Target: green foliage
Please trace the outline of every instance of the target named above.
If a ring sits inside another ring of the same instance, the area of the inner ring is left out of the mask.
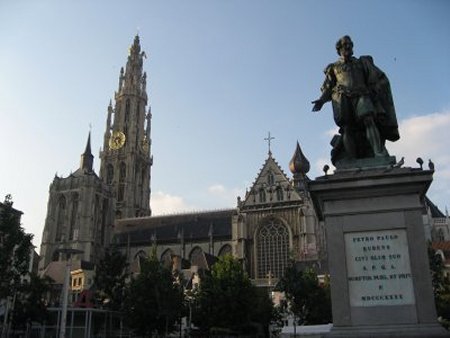
[[[98,303],[100,303],[104,308],[117,311],[122,309],[124,298],[124,294],[126,286],[126,281],[128,277],[127,268],[127,258],[114,246],[105,250],[105,253],[102,259],[96,267],[96,273],[94,278],[95,292],[95,297]]]
[[[450,279],[444,275],[444,264],[442,258],[432,247],[430,242],[428,248],[428,253],[431,277],[432,277],[432,284],[434,295],[436,307],[437,314],[442,324],[448,329],[450,329]]]
[[[41,278],[35,274],[30,274],[29,281],[24,282],[20,287],[16,294],[13,318],[13,326],[16,328],[25,328],[27,324],[31,324],[31,322],[42,322],[47,319],[47,305],[45,301],[46,294],[50,289],[51,280],[49,277]]]
[[[244,271],[240,262],[229,255],[220,258],[218,262],[213,266],[210,274],[207,274],[202,278],[198,292],[194,295],[193,323],[205,334],[224,329],[228,332],[243,333],[267,333],[268,326],[274,318],[275,312],[271,299],[265,290],[259,290],[253,285]]]
[[[154,252],[149,259],[141,259],[141,272],[136,278],[132,280],[128,290],[125,302],[125,308],[126,318],[129,325],[139,335],[146,336],[152,336],[155,332],[159,335],[166,335],[175,330],[175,326],[177,322],[181,317],[183,309],[183,295],[182,288],[177,282],[171,271],[160,264]]]
[[[26,234],[20,223],[20,213],[12,207],[13,203],[10,195],[6,195],[3,205],[0,205],[0,294],[0,300],[10,296],[20,287],[21,281],[21,277],[27,274],[29,266],[32,235]]]
[[[310,269],[302,271],[297,270],[293,263],[286,270],[284,275],[277,286],[277,290],[285,292],[290,311],[293,313],[299,323],[303,325],[326,324],[332,322],[331,309],[331,301],[329,283],[325,283],[323,286],[319,285],[318,279],[314,270]]]

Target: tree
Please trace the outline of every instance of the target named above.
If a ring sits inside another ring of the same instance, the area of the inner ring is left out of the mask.
[[[104,256],[96,267],[96,273],[94,278],[95,294],[96,300],[105,308],[116,311],[123,309],[124,294],[126,286],[126,281],[128,277],[127,268],[128,265],[126,256],[122,254],[114,245],[105,250]]]
[[[448,329],[450,328],[450,281],[449,277],[444,275],[444,264],[442,259],[440,255],[433,248],[430,241],[428,248],[428,253],[431,277],[432,277],[432,284],[436,307],[437,314],[442,324]]]
[[[331,309],[331,302],[329,284],[326,282],[324,286],[319,285],[317,275],[313,269],[307,269],[303,271],[297,270],[293,262],[286,270],[284,275],[279,282],[276,289],[280,291],[285,292],[289,307],[295,318],[295,321],[302,325],[323,324],[332,322]]]
[[[29,328],[32,322],[37,322],[42,323],[46,320],[48,315],[47,310],[47,305],[45,299],[47,293],[50,289],[51,279],[48,277],[40,278],[36,273],[30,273],[29,280],[25,280],[18,290],[16,296],[13,318],[13,326],[16,328]]]
[[[215,330],[216,332],[222,330],[223,333],[258,334],[268,333],[268,326],[274,318],[275,311],[271,300],[268,294],[265,290],[259,290],[253,285],[244,271],[240,262],[235,259],[229,254],[220,258],[218,262],[213,265],[211,273],[206,275],[202,278],[198,292],[194,296],[194,303],[193,322],[204,334],[208,334]]]
[[[180,318],[183,310],[183,294],[181,286],[177,281],[172,272],[161,264],[156,257],[156,252],[154,251],[149,259],[141,258],[141,269],[140,273],[136,278],[132,280],[126,295],[125,306],[126,319],[130,327],[139,335],[149,337],[156,333],[162,337],[175,330],[175,325]]]
[[[13,208],[13,203],[10,195],[6,195],[4,202],[0,206],[0,296],[1,300],[13,295],[20,285],[22,277],[26,275],[29,269],[30,253],[32,246],[32,234],[26,234],[20,223],[20,219],[21,213]]]

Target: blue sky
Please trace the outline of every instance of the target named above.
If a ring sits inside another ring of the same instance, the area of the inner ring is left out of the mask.
[[[321,175],[322,165],[329,162],[330,134],[335,128],[329,103],[318,114],[311,112],[311,101],[319,96],[325,66],[337,58],[334,46],[340,36],[350,34],[355,44],[355,56],[369,54],[390,79],[400,127],[401,141],[388,144],[388,150],[398,158],[405,157],[406,165],[417,166],[415,158],[433,159],[438,169],[428,195],[443,211],[450,201],[450,43],[449,1],[440,1],[300,1],[202,0],[128,1],[26,1],[0,0],[0,118],[0,128],[4,143],[0,173],[0,195],[12,194],[17,208],[24,212],[23,226],[35,235],[35,244],[39,245],[45,219],[49,186],[55,174],[66,176],[77,169],[91,123],[95,168],[99,167],[98,151],[102,145],[107,106],[117,87],[120,67],[125,65],[128,48],[138,31],[147,57],[144,67],[148,75],[148,92],[153,114],[152,131],[154,165],[152,169],[152,207],[155,213],[161,213],[234,207],[238,196],[251,186],[267,156],[268,147],[264,139],[269,131],[275,138],[272,142],[273,155],[286,173],[297,139],[312,165],[310,178]]]

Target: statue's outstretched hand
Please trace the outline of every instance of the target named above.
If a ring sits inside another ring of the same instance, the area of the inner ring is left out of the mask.
[[[314,105],[312,109],[313,113],[314,112],[320,111],[324,103],[321,99],[316,99],[318,100],[312,101],[312,105],[313,103]]]

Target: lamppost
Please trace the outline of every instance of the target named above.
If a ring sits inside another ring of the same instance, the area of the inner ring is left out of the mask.
[[[59,338],[65,338],[66,324],[67,318],[68,296],[70,284],[70,277],[72,262],[72,256],[74,255],[83,253],[84,251],[76,249],[70,248],[61,248],[63,249],[58,249],[58,253],[59,252],[66,255],[66,266],[65,275],[62,293],[62,309],[61,318],[60,331]]]

